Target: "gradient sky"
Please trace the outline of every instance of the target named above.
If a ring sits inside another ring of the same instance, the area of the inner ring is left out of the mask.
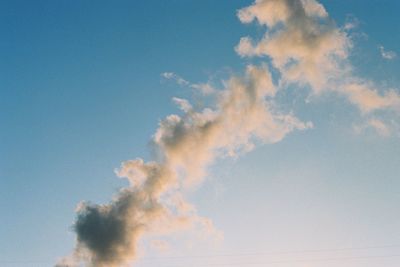
[[[150,158],[149,141],[161,118],[178,111],[170,98],[176,96],[190,99],[192,91],[160,76],[163,72],[173,72],[192,82],[220,81],[232,73],[242,72],[247,63],[261,60],[240,58],[234,49],[242,36],[261,36],[265,28],[254,23],[243,25],[237,17],[235,11],[252,3],[247,0],[213,1],[102,1],[6,0],[0,2],[0,102],[0,266],[53,266],[58,259],[72,251],[75,237],[72,230],[77,202],[86,200],[96,203],[107,203],[119,188],[128,184],[124,180],[117,178],[113,171],[122,161],[138,157]],[[201,215],[211,219],[224,236],[221,242],[176,236],[164,240],[171,242],[169,250],[160,252],[144,242],[141,247],[145,257],[134,266],[224,266],[359,267],[396,267],[400,265],[400,138],[398,131],[384,137],[369,128],[357,133],[354,127],[362,122],[355,108],[339,98],[325,96],[308,103],[296,103],[292,108],[303,121],[312,121],[315,128],[304,131],[295,131],[276,144],[259,146],[254,150],[235,159],[225,159],[214,164],[204,184],[188,196]],[[353,45],[350,58],[357,74],[387,88],[400,88],[400,58],[384,59],[379,47],[400,54],[399,0],[357,0],[339,1],[320,1],[339,26],[350,20],[358,22],[358,27],[352,31]],[[398,113],[393,122],[399,124]]]

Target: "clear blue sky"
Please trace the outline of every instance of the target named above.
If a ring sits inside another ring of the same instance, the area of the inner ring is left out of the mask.
[[[0,252],[0,266],[51,266],[74,248],[74,235],[71,229],[75,216],[74,208],[82,199],[105,204],[125,182],[115,176],[114,171],[124,160],[139,157],[150,158],[149,141],[160,119],[177,111],[171,97],[190,97],[190,90],[161,78],[160,73],[172,71],[193,82],[224,78],[231,72],[240,72],[251,59],[239,58],[234,49],[242,36],[260,36],[265,28],[253,24],[243,25],[236,16],[236,10],[251,4],[249,0],[213,1],[129,1],[5,0],[0,3]],[[251,253],[400,245],[400,193],[400,145],[399,132],[385,138],[371,131],[355,134],[351,128],[357,117],[353,108],[338,100],[328,101],[324,98],[307,105],[299,105],[294,108],[300,118],[314,122],[314,129],[291,134],[277,144],[261,146],[236,160],[224,160],[216,164],[204,185],[189,196],[200,214],[212,219],[217,228],[224,232],[224,241],[211,249],[205,241],[182,247],[180,243],[168,252],[147,251],[146,257],[186,256],[223,254],[240,255]],[[399,0],[372,0],[328,1],[321,1],[332,18],[341,26],[350,15],[358,21],[351,58],[356,72],[388,87],[400,89],[400,59],[386,60],[381,57],[378,45],[400,54]],[[245,258],[242,265],[289,259],[400,255],[400,247],[392,248],[282,256],[259,255]],[[341,267],[394,267],[400,265],[400,257],[388,257],[325,262],[294,262],[275,266]],[[199,258],[165,259],[158,266],[211,266],[206,264],[241,262],[228,257],[222,257],[213,262]],[[145,260],[136,266],[156,266]]]

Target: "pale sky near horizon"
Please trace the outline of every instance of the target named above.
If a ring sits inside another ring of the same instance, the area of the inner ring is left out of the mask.
[[[201,105],[200,95],[189,85],[209,82],[217,87],[232,74],[243,74],[248,64],[272,64],[267,57],[240,57],[235,48],[243,36],[261,39],[267,28],[254,22],[243,24],[237,16],[237,10],[253,4],[248,0],[216,1],[127,1],[5,0],[0,3],[1,58],[0,63],[0,214],[0,266],[54,266],[58,259],[71,253],[75,244],[75,235],[72,228],[76,216],[75,209],[80,201],[105,204],[128,182],[117,177],[113,171],[124,161],[140,157],[147,160],[153,157],[150,141],[162,119],[171,114],[181,114],[171,99],[175,97],[184,98]],[[185,193],[188,201],[194,205],[199,215],[208,218],[223,235],[222,241],[194,233],[179,233],[153,240],[149,236],[139,242],[139,260],[132,266],[145,267],[267,266],[300,267],[396,267],[400,265],[400,122],[398,109],[389,117],[380,117],[393,128],[382,128],[381,120],[368,119],[342,95],[323,94],[319,96],[310,96],[312,90],[291,85],[281,97],[283,109],[291,112],[303,122],[312,122],[312,128],[290,132],[280,141],[273,144],[257,144],[253,150],[233,158],[216,159],[211,165],[203,183]],[[370,80],[382,90],[388,89],[400,94],[400,20],[398,13],[400,2],[395,0],[320,0],[339,29],[350,22],[355,27],[347,32],[353,43],[348,58],[356,76]],[[162,73],[173,73],[188,82],[165,78]],[[278,71],[272,70],[273,79],[278,79]],[[386,116],[383,110],[378,116]]]

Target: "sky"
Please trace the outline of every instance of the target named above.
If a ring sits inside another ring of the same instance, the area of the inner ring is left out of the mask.
[[[394,0],[353,0],[221,1],[102,1],[6,0],[0,2],[0,108],[0,266],[175,266],[212,266],[355,267],[400,266],[399,200],[400,144],[400,61],[399,2]]]

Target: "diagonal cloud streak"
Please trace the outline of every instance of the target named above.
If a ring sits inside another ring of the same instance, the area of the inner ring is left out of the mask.
[[[183,230],[194,229],[218,235],[210,220],[197,215],[195,208],[184,200],[182,192],[188,187],[200,184],[206,175],[207,167],[214,162],[216,158],[233,156],[252,150],[255,142],[272,143],[280,141],[287,134],[296,129],[303,130],[311,127],[311,123],[304,123],[290,114],[283,114],[276,110],[272,102],[276,91],[268,68],[249,65],[243,77],[231,77],[225,84],[225,88],[217,93],[215,106],[196,111],[186,99],[173,98],[182,111],[182,115],[172,114],[161,121],[152,141],[159,155],[159,160],[148,162],[138,159],[123,162],[117,173],[119,177],[125,177],[130,181],[130,186],[121,190],[109,204],[103,205],[81,203],[77,211],[78,215],[74,227],[77,237],[77,246],[74,254],[76,262],[83,261],[92,266],[122,266],[137,256],[137,241],[146,234],[164,235]],[[64,258],[57,266],[70,266]]]
[[[400,97],[395,90],[378,91],[373,82],[354,76],[347,56],[352,45],[344,29],[338,28],[320,3],[314,0],[256,0],[253,4],[238,11],[238,17],[244,24],[256,20],[268,30],[258,43],[247,37],[242,38],[236,48],[237,53],[243,57],[266,56],[270,58],[272,67],[278,71],[279,87],[274,84],[268,65],[248,65],[243,75],[231,77],[223,83],[223,88],[218,90],[194,84],[171,72],[162,73],[163,78],[175,80],[178,84],[197,89],[207,89],[203,94],[214,98],[213,105],[200,110],[194,108],[188,100],[177,98],[172,99],[181,110],[180,114],[171,114],[161,121],[152,139],[156,154],[153,161],[146,162],[140,158],[123,162],[116,172],[118,176],[128,179],[131,185],[120,190],[110,203],[101,205],[85,202],[79,203],[74,229],[76,236],[76,247],[72,255],[61,260],[56,267],[85,265],[103,267],[123,266],[137,258],[138,241],[147,236],[163,236],[182,231],[194,230],[216,236],[221,236],[210,220],[199,215],[194,207],[184,199],[186,189],[201,184],[207,174],[207,168],[219,158],[236,156],[252,150],[257,143],[277,143],[294,130],[304,130],[313,126],[310,122],[303,122],[290,113],[282,113],[275,98],[277,91],[290,84],[310,87],[313,94],[318,95],[328,91],[341,95],[358,108],[363,116],[370,116],[377,111],[400,111]],[[383,121],[370,117],[367,124],[387,135],[390,131]]]

